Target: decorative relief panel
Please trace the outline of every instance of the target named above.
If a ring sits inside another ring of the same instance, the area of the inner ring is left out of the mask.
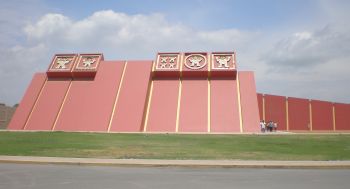
[[[206,57],[200,54],[193,54],[186,56],[184,65],[189,69],[193,70],[197,70],[201,69],[205,67],[207,63],[207,61]]]
[[[76,56],[76,54],[59,54],[55,55],[48,71],[60,72],[61,71],[66,71],[70,72],[75,62]]]
[[[77,54],[55,54],[53,58],[51,63],[46,73],[48,77],[72,77],[71,72],[73,68],[77,58]]]
[[[233,52],[231,53],[213,53],[212,55],[211,64],[212,64],[211,68],[214,70],[235,70],[236,68],[234,53]]]
[[[78,63],[76,65],[75,70],[82,70],[80,71],[89,70],[96,70],[100,61],[101,57],[101,55],[99,54],[84,54],[79,56]]]
[[[74,78],[80,77],[87,78],[93,78],[96,74],[100,63],[103,59],[103,55],[99,53],[95,54],[80,54],[74,68],[72,72]]]
[[[154,77],[196,77],[200,78],[211,77],[228,77],[232,78],[236,75],[236,71],[235,52],[215,52],[211,53],[203,52],[186,52],[182,53],[158,53],[154,67]]]
[[[177,70],[179,69],[179,65],[180,55],[179,53],[175,53],[163,54],[160,53],[159,55],[158,53],[156,65],[156,70]]]

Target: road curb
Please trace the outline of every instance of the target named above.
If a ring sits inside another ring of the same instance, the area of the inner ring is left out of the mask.
[[[350,161],[255,161],[233,160],[167,160],[145,159],[106,159],[86,158],[44,157],[22,156],[0,156],[0,163],[32,164],[47,164],[70,165],[102,166],[116,166],[139,167],[181,167],[204,168],[265,168],[296,169],[305,169],[309,168],[316,169],[350,169]]]

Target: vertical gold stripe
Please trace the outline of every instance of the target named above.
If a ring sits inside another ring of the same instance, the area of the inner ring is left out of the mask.
[[[336,121],[335,108],[334,103],[332,107],[333,121],[333,131],[337,130],[336,129]]]
[[[238,102],[239,110],[240,126],[240,131],[242,134],[243,130],[243,123],[242,114],[241,99],[240,86],[239,75],[237,71],[237,90]]]
[[[182,90],[182,73],[184,58],[184,53],[181,53],[180,56],[180,62],[179,60],[180,66],[180,71],[179,86],[178,95],[177,110],[176,121],[176,125],[175,132],[178,132],[179,128],[180,109],[181,104]]]
[[[287,129],[286,127],[287,131],[289,131],[289,102],[287,97],[286,100],[286,125]]]
[[[155,68],[157,66],[159,59],[160,55],[158,55],[157,58],[156,62],[153,62],[152,67],[152,71],[150,81],[150,85],[148,91],[149,89],[147,97],[148,98],[147,101],[147,107],[145,116],[143,124],[143,132],[146,132],[147,130],[149,114],[151,104],[151,100],[153,95],[153,82],[154,82],[153,80]]]
[[[149,114],[151,103],[151,101],[153,93],[153,81],[154,83],[153,79],[149,82],[151,82],[149,92],[147,106],[146,114],[144,123],[143,128],[143,132],[146,132],[147,130],[148,122]]]
[[[206,55],[208,56],[208,64],[207,62],[208,68],[208,106],[207,104],[208,110],[208,116],[207,114],[208,118],[207,117],[208,124],[207,122],[208,126],[208,133],[212,132],[211,131],[211,54]]]
[[[210,80],[211,76],[211,68],[212,64],[211,61],[212,59],[211,58],[212,54],[209,54],[207,55],[208,59],[208,64],[207,62],[208,68],[208,77]]]
[[[183,60],[185,56],[184,57],[184,53],[181,53],[180,56],[180,62],[179,60],[180,68],[180,78],[182,78],[182,76],[183,64],[184,60]]]
[[[265,106],[265,96],[263,93],[262,95],[263,109],[263,120],[266,121],[266,117]]]
[[[153,92],[153,83],[154,71],[155,67],[158,62],[159,58],[159,56],[158,54],[156,62],[153,62],[152,65],[152,69],[151,74],[149,79],[149,83],[147,91],[146,100],[147,98],[147,103],[144,109],[142,124],[143,126],[142,131],[145,132],[146,132],[148,121],[150,105]]]
[[[56,117],[53,125],[51,130],[54,131],[59,117],[60,115],[66,100],[71,87],[73,81],[71,80],[69,84],[68,88],[65,94],[63,101],[61,105],[58,113]]]
[[[25,130],[29,121],[31,117],[33,112],[37,105],[37,103],[39,99],[42,94],[44,87],[45,87],[48,80],[47,76],[46,78],[43,85],[41,87],[39,94],[36,99],[34,103],[34,106],[33,106],[27,119],[26,120],[25,124],[23,128],[23,130]]]
[[[111,127],[113,119],[115,112],[116,107],[119,97],[120,92],[124,77],[127,65],[128,62],[125,62],[123,69],[123,70],[120,82],[119,84],[117,93],[115,98],[112,112],[109,123],[108,128],[108,130],[106,131],[110,132]]]
[[[209,78],[208,79],[208,132],[211,132],[211,82]]]
[[[176,123],[176,128],[175,132],[178,132],[179,128],[179,124],[180,112],[181,101],[182,91],[182,81],[183,80],[179,79],[179,90],[178,95],[177,108]]]
[[[309,102],[309,117],[310,127],[310,131],[314,130],[313,129],[312,116],[312,105],[310,99]]]

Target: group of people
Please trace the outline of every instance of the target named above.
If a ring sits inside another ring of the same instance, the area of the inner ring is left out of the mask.
[[[270,121],[267,123],[266,124],[265,120],[261,120],[263,121],[260,121],[260,124],[261,132],[265,133],[266,132],[276,132],[277,130],[277,123],[272,121]]]

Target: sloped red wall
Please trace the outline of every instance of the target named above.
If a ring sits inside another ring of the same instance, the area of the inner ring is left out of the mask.
[[[259,110],[259,114],[260,120],[263,120],[264,119],[263,114],[263,110],[264,112],[263,107],[263,94],[257,93],[258,106]]]
[[[22,99],[13,116],[7,128],[10,130],[21,130],[23,129],[28,118],[37,99],[43,87],[47,77],[45,73],[38,73],[34,75],[32,80],[29,85]]]
[[[180,107],[179,124],[179,132],[208,132],[208,80],[201,78],[197,79],[193,78],[182,79],[182,90]]]
[[[213,79],[210,81],[211,93],[210,91],[211,105],[210,104],[211,109],[210,111],[211,119],[210,132],[240,132],[240,127],[239,123],[240,119],[238,106],[239,108],[237,85],[237,80],[229,79]]]
[[[41,95],[37,102],[37,105],[33,109],[32,113],[24,130],[52,130],[55,121],[69,86],[71,82],[71,79],[49,79],[46,83],[44,87]]]
[[[153,81],[153,88],[151,96],[151,100],[149,110],[149,115],[148,122],[146,127],[146,131],[153,132],[175,132],[176,130],[177,107],[178,103],[178,97],[180,81],[177,77],[174,79],[165,79],[161,80],[157,79]]]
[[[127,64],[123,81],[120,91],[119,98],[115,109],[115,113],[112,121],[112,125],[110,131],[119,132],[138,132],[143,131],[143,120],[145,108],[147,100],[148,86],[151,78],[152,61],[128,61]]]
[[[74,80],[69,91],[65,102],[63,105],[61,113],[58,118],[58,120],[54,130],[75,131],[100,131],[107,132],[115,99],[124,65],[124,62],[118,61],[116,62],[101,62],[99,69],[94,80]]]
[[[245,72],[239,72],[238,75],[240,84],[241,102],[242,113],[243,125],[243,132],[258,132],[260,131],[259,120],[259,114],[258,103],[256,93],[256,87],[255,83],[254,74],[253,72],[243,71]]]

